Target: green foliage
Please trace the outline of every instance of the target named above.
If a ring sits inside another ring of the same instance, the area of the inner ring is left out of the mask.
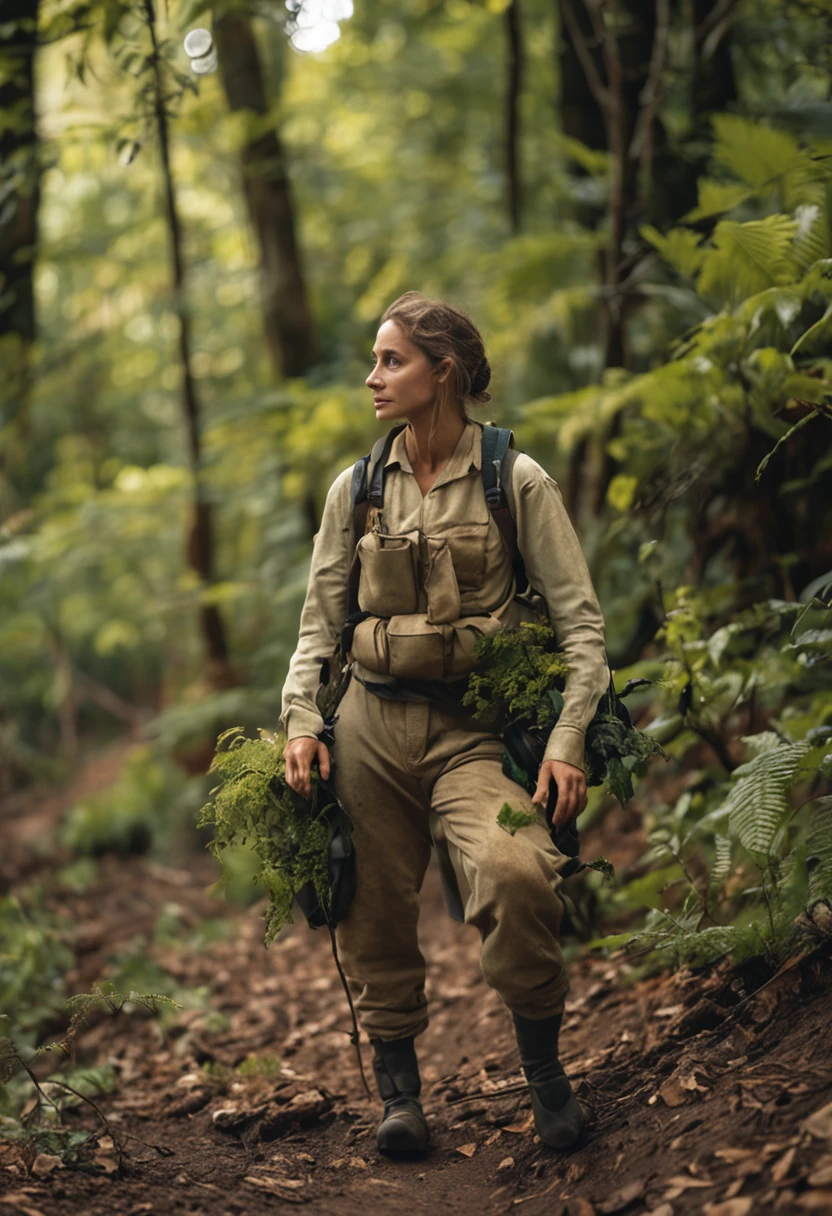
[[[331,833],[336,825],[348,831],[350,821],[314,771],[312,797],[308,802],[287,785],[282,751],[286,740],[262,731],[260,740],[247,739],[236,726],[220,735],[210,771],[220,779],[199,815],[198,826],[212,825],[216,831],[208,849],[223,863],[223,851],[236,844],[249,844],[260,861],[254,879],[266,889],[270,901],[265,913],[265,945],[271,944],[285,923],[292,921],[291,908],[295,893],[311,880],[323,907],[328,909],[330,898],[328,852]]]
[[[74,961],[72,953],[62,939],[59,928],[45,912],[27,905],[16,895],[5,895],[0,900],[0,1013],[14,1014],[19,1025],[28,1031],[34,1030],[53,1016],[63,1001],[64,975]]]
[[[562,655],[558,652],[555,632],[548,620],[540,619],[497,634],[490,638],[478,637],[476,645],[481,665],[470,674],[463,704],[473,707],[475,716],[499,725],[502,730],[510,722],[547,737],[556,724],[563,707],[563,690],[567,667]],[[653,738],[632,726],[627,715],[617,713],[616,699],[609,690],[602,698],[586,733],[585,758],[588,785],[607,783],[610,792],[624,804],[634,796],[633,777],[645,775],[651,756],[663,754],[660,744]],[[535,788],[537,774],[525,773],[506,751],[503,762],[504,772],[530,792]]]
[[[57,1156],[68,1166],[81,1163],[80,1149],[95,1139],[95,1134],[65,1126],[62,1118],[64,1111],[77,1109],[87,1103],[101,1119],[101,1113],[93,1100],[98,1096],[113,1092],[116,1086],[116,1073],[112,1065],[78,1066],[74,1061],[75,1039],[93,1009],[103,1006],[113,1015],[121,1013],[125,1006],[141,1006],[156,1014],[160,1005],[176,1006],[175,1002],[165,995],[132,991],[125,997],[109,982],[95,986],[91,992],[76,994],[64,1003],[71,1012],[69,1027],[61,1038],[35,1047],[27,1043],[21,1046],[15,1039],[8,1014],[0,1014],[0,1098],[0,1139],[18,1143],[33,1158],[39,1151]],[[67,1063],[43,1077],[38,1075],[38,1062],[51,1053],[57,1054]],[[114,1134],[116,1151],[121,1155],[122,1150],[111,1124],[105,1122],[106,1130]]]
[[[538,821],[535,813],[514,810],[508,802],[504,802],[497,816],[497,824],[513,837],[519,829],[532,825]]]
[[[170,839],[173,827],[182,820],[182,807],[187,805],[191,793],[185,775],[167,759],[144,745],[133,752],[112,786],[100,793],[86,797],[69,810],[60,830],[61,841],[76,856],[98,856],[110,851],[126,855],[143,852]]]
[[[700,966],[726,954],[737,960],[762,954],[775,966],[793,947],[801,912],[832,897],[832,839],[828,790],[832,769],[827,760],[832,739],[832,675],[828,629],[832,608],[821,602],[764,601],[734,613],[723,613],[724,590],[717,596],[681,587],[662,631],[667,648],[662,694],[666,709],[676,706],[683,729],[674,742],[672,752],[681,759],[704,743],[720,767],[690,768],[685,789],[673,805],[655,808],[647,818],[650,849],[643,861],[654,866],[655,893],[643,928],[631,939],[632,950],[653,950],[678,965]],[[647,902],[643,892],[630,891],[631,906]],[[619,902],[628,897],[626,888],[616,894]],[[741,749],[743,762],[732,759]]]
[[[507,630],[488,638],[480,636],[475,644],[482,664],[471,673],[463,703],[473,708],[476,716],[485,717],[498,713],[512,720],[523,720],[532,726],[544,729],[555,720],[563,705],[562,687],[567,670],[563,657],[555,651],[553,630],[546,621],[524,622],[515,630]]]

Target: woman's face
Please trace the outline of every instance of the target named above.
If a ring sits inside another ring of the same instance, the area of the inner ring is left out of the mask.
[[[439,383],[446,378],[450,369],[440,364],[433,368],[424,352],[413,343],[393,319],[382,324],[378,331],[372,357],[375,364],[365,382],[373,393],[376,417],[381,420],[404,419],[410,422],[424,414],[430,415],[435,402]]]

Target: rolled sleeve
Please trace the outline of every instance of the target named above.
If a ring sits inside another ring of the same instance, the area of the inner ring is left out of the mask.
[[[346,583],[352,546],[351,467],[340,473],[328,491],[319,530],[313,539],[313,549],[307,591],[300,619],[298,644],[290,662],[282,693],[282,711],[280,723],[289,740],[303,736],[316,737],[323,728],[323,719],[317,707],[316,699],[322,663],[331,657],[344,625],[346,613]]]
[[[561,760],[585,771],[584,750],[586,729],[609,682],[604,621],[580,544],[567,512],[557,483],[529,456],[520,452],[515,461],[509,494],[517,526],[518,542],[530,584],[544,597],[551,621],[568,668],[562,712],[547,742],[543,760]]]

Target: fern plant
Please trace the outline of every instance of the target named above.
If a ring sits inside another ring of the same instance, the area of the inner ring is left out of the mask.
[[[629,948],[670,954],[677,965],[698,965],[727,954],[736,959],[760,954],[775,964],[788,953],[806,913],[814,929],[819,903],[832,910],[832,794],[827,793],[832,775],[832,715],[830,650],[826,637],[831,608],[822,601],[759,603],[709,629],[707,597],[682,589],[664,632],[669,648],[662,689],[667,708],[677,710],[678,726],[671,750],[681,760],[690,754],[691,742],[705,741],[724,769],[692,771],[686,789],[673,806],[653,813],[646,862],[672,868],[662,888],[665,906],[652,908],[641,931],[632,937]],[[767,728],[741,734],[736,731],[738,721],[753,722],[761,714]],[[744,754],[740,764],[733,758],[741,747]]]
[[[291,908],[295,896],[306,883],[311,882],[325,910],[330,903],[329,848],[332,832],[336,826],[348,834],[351,826],[348,817],[316,773],[312,771],[312,798],[308,801],[295,792],[286,782],[283,748],[286,739],[261,730],[259,739],[246,739],[241,727],[232,727],[219,735],[216,752],[209,771],[220,778],[198,816],[197,827],[212,825],[215,833],[207,847],[221,863],[223,884],[231,877],[224,863],[224,850],[236,845],[249,845],[260,861],[253,879],[264,887],[270,899],[264,915],[266,924],[264,942],[268,947],[286,923],[292,922]]]

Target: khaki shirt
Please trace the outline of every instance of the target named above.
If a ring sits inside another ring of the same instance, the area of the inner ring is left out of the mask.
[[[545,759],[563,761],[583,769],[584,733],[609,682],[603,618],[580,545],[564,506],[557,483],[528,454],[518,452],[507,492],[530,585],[543,596],[568,668],[562,712],[546,746]],[[469,419],[454,451],[427,494],[423,498],[407,456],[404,429],[395,437],[386,466],[383,522],[390,533],[403,533],[417,529],[426,535],[438,534],[481,514],[485,528],[484,564],[474,602],[465,603],[465,611],[495,611],[511,590],[513,576],[510,556],[485,501],[481,480],[482,425]],[[308,588],[300,619],[299,640],[283,687],[281,724],[289,739],[318,735],[324,723],[315,701],[323,660],[330,658],[345,621],[347,573],[354,549],[351,466],[338,475],[328,491],[320,528],[314,539]],[[374,681],[384,678],[354,662],[354,675]]]

